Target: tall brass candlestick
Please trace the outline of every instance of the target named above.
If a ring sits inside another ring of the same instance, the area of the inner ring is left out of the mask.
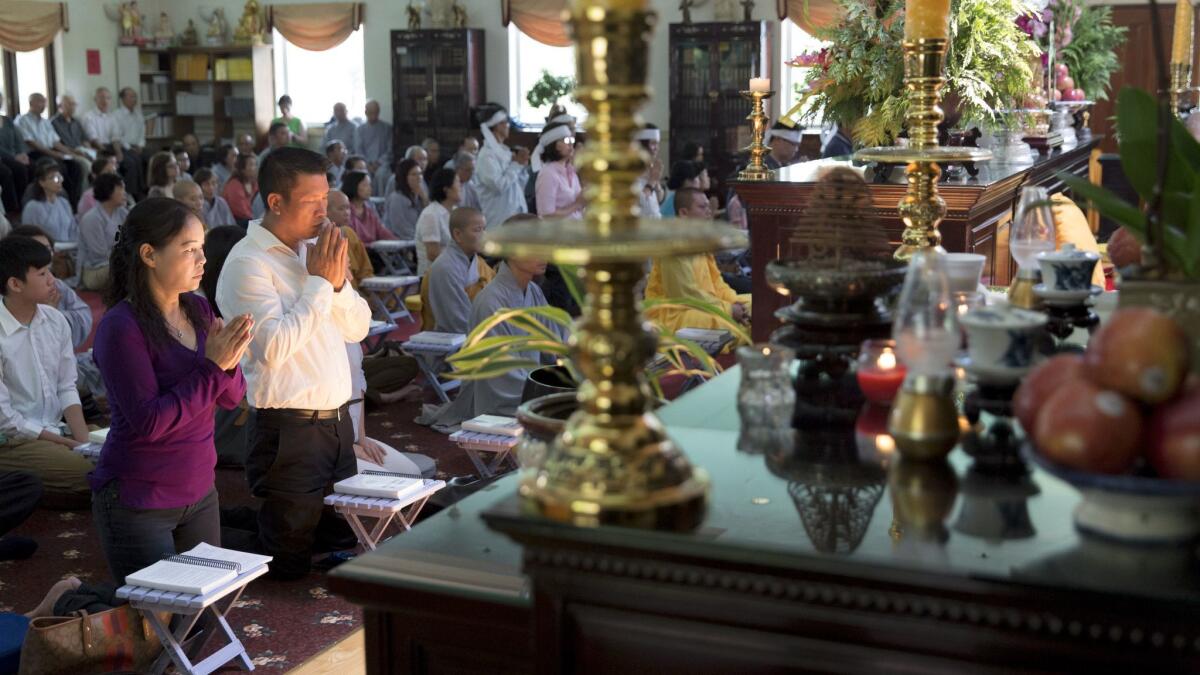
[[[901,245],[894,254],[897,260],[909,260],[917,250],[940,247],[941,235],[937,228],[946,213],[945,201],[939,196],[937,184],[942,172],[938,163],[988,160],[992,157],[990,151],[966,147],[942,147],[938,145],[938,126],[945,118],[940,106],[940,91],[945,83],[943,66],[948,40],[943,38],[918,38],[905,41],[902,46],[904,60],[905,84],[909,100],[909,110],[906,117],[909,140],[908,148],[886,147],[864,149],[855,154],[858,159],[886,163],[906,163],[907,191],[899,206],[899,213],[906,226],[901,237]]]
[[[767,116],[764,110],[764,100],[772,96],[776,92],[770,91],[761,91],[746,90],[739,92],[743,97],[752,101],[752,112],[745,118],[751,122],[752,132],[752,142],[747,148],[750,157],[748,165],[738,175],[739,180],[761,181],[773,179],[776,172],[766,167],[763,161],[770,149],[764,143],[767,126]]]
[[[488,235],[484,249],[487,254],[542,258],[560,264],[583,265],[587,297],[572,346],[572,358],[585,379],[578,388],[579,409],[569,418],[561,435],[551,443],[539,465],[529,470],[520,487],[523,506],[532,513],[580,525],[614,524],[686,530],[698,525],[706,506],[708,481],[702,470],[694,469],[668,437],[650,409],[652,397],[643,370],[655,351],[655,336],[646,329],[635,292],[647,259],[746,246],[745,233],[710,221],[640,220],[634,182],[646,169],[648,157],[631,142],[640,125],[635,113],[650,95],[646,82],[650,38],[655,16],[646,9],[647,0],[575,0],[569,22],[577,47],[577,100],[588,109],[588,143],[575,158],[588,199],[584,220],[530,221],[505,226]]]
[[[1171,109],[1176,116],[1181,116],[1186,107],[1190,107],[1190,95],[1192,91],[1192,79],[1191,75],[1192,67],[1190,63],[1171,63],[1169,67],[1170,73],[1170,101]]]

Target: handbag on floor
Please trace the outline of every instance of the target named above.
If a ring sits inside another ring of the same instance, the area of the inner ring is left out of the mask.
[[[74,675],[88,675],[121,671],[147,672],[154,661],[163,650],[162,644],[140,612],[129,605],[124,605],[96,613],[79,610],[80,616],[41,617],[31,621],[21,651],[19,675],[35,675],[45,673],[70,673]],[[164,621],[169,620],[169,614],[163,614]]]

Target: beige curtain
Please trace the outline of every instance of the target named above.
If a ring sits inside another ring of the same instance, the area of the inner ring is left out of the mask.
[[[58,33],[69,29],[66,4],[13,0],[0,0],[0,46],[11,50],[25,52],[36,50],[51,44]]]
[[[841,8],[835,0],[776,0],[778,17],[781,21],[786,18],[791,20],[809,34],[814,34],[816,30],[832,27],[841,17]]]
[[[285,4],[268,6],[268,26],[276,28],[290,43],[310,51],[323,51],[335,47],[348,38],[351,33],[359,28],[363,19],[363,3],[321,3],[317,4]]]
[[[502,0],[502,24],[507,27],[511,21],[524,33],[533,39],[551,46],[562,47],[572,45],[563,15],[567,8],[568,0]]]

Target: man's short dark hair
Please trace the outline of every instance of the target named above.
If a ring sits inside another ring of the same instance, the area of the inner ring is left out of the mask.
[[[54,244],[54,240],[42,227],[32,224],[23,224],[13,228],[7,236],[12,237],[20,236],[21,237],[32,238],[41,237],[46,239],[52,248]]]
[[[443,168],[437,170],[433,175],[430,186],[430,197],[432,201],[441,202],[447,198],[447,194],[457,178],[456,170]],[[407,177],[398,177],[399,180]]]
[[[482,217],[482,212],[476,209],[468,207],[460,207],[453,210],[450,215],[449,225],[449,229],[454,230],[465,230],[476,216]]]
[[[206,167],[197,170],[193,176],[193,180],[199,185],[201,185],[214,177],[214,173],[210,168]]]
[[[689,209],[693,208],[695,204],[702,200],[707,201],[707,196],[699,189],[687,187],[682,187],[675,191],[675,207],[677,212],[683,209]]]
[[[269,136],[275,135],[273,134],[280,129],[288,129],[287,123],[277,121],[270,124],[268,135]]]
[[[97,202],[103,202],[111,198],[114,193],[119,186],[123,185],[123,180],[119,174],[107,173],[96,177],[93,181],[93,194]]]
[[[7,284],[12,277],[24,282],[30,269],[39,269],[49,266],[52,260],[51,252],[45,246],[29,237],[15,236],[9,236],[0,241],[0,295],[6,295],[8,290]]]
[[[258,170],[259,191],[265,203],[270,194],[278,194],[286,201],[300,176],[307,175],[325,176],[329,169],[329,162],[323,155],[304,148],[292,147],[283,147],[270,152]]]
[[[362,162],[364,166],[363,170],[365,171],[368,165],[366,158],[360,155],[349,155],[344,162],[344,168],[351,171],[356,162]]]

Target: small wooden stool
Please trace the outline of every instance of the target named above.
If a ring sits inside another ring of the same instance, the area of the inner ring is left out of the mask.
[[[378,254],[383,263],[383,270],[386,275],[409,275],[414,272],[403,255],[406,250],[415,250],[417,243],[413,240],[378,240],[366,246]]]
[[[460,430],[450,435],[450,439],[458,445],[463,448],[482,478],[489,478],[494,476],[507,458],[511,456],[512,450],[522,439],[518,436],[512,436],[493,434],[486,434],[472,431]],[[485,462],[480,455],[480,452],[494,453],[490,462]]]
[[[131,606],[140,611],[164,645],[164,651],[150,668],[151,673],[162,674],[172,662],[180,672],[190,675],[207,675],[238,658],[247,670],[255,670],[245,648],[231,628],[225,617],[237,601],[249,582],[267,573],[268,565],[262,565],[231,580],[226,584],[204,595],[180,593],[129,585],[123,586],[116,591],[116,597],[128,600]],[[228,640],[227,644],[200,662],[193,664],[188,656],[199,654],[216,631],[208,630],[185,649],[182,643],[207,610],[215,620],[214,627],[219,626]],[[159,616],[160,611],[181,617],[174,631],[162,622]],[[229,596],[223,610],[218,608],[217,602]]]
[[[416,342],[409,340],[401,344],[401,350],[406,354],[414,358],[427,383],[432,386],[439,399],[443,404],[450,401],[448,393],[459,387],[461,383],[457,380],[444,380],[438,376],[438,368],[445,360],[449,356],[457,352],[462,347]]]
[[[402,318],[412,323],[416,322],[405,303],[405,296],[409,289],[420,285],[419,277],[408,275],[404,276],[381,276],[369,277],[361,281],[360,288],[372,309],[374,318],[379,321],[393,323]]]
[[[425,479],[425,485],[422,490],[403,499],[392,499],[335,493],[326,496],[324,503],[333,507],[336,511],[344,516],[358,539],[364,551],[374,551],[382,540],[388,528],[394,521],[398,521],[404,531],[410,530],[421,510],[430,496],[445,487],[445,481]],[[364,517],[377,519],[371,530],[361,521]]]

